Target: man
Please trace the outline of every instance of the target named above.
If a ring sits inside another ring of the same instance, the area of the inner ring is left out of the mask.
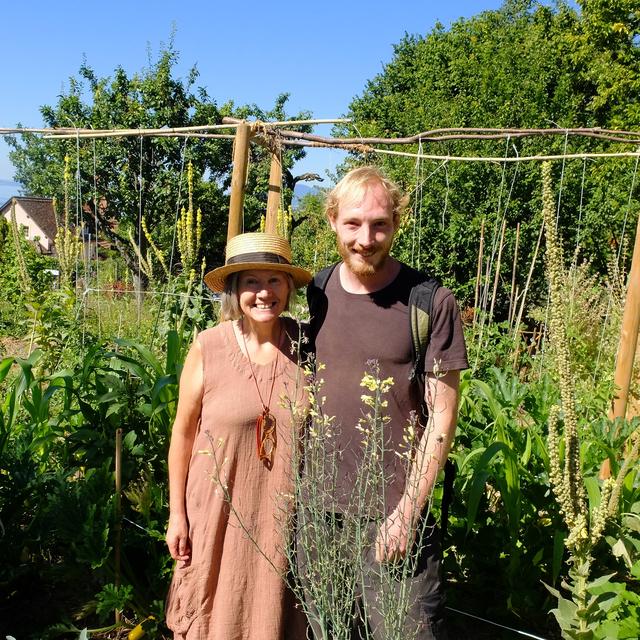
[[[425,280],[425,276],[390,256],[390,251],[406,201],[399,189],[375,167],[363,167],[350,171],[327,196],[326,211],[342,261],[332,271],[324,287],[314,282],[308,288],[309,306],[312,311],[311,333],[315,341],[316,362],[323,364],[323,414],[335,417],[339,455],[336,483],[337,512],[355,503],[351,498],[362,456],[361,436],[356,427],[363,416],[361,381],[371,359],[377,362],[381,379],[393,378],[385,410],[389,419],[384,426],[386,447],[391,453],[383,460],[385,510],[383,524],[376,525],[374,548],[368,570],[374,576],[381,563],[399,563],[410,553],[420,553],[414,574],[406,578],[409,598],[407,637],[440,640],[446,637],[443,620],[444,603],[440,575],[440,547],[436,526],[423,527],[423,517],[438,474],[446,460],[456,429],[459,372],[468,366],[460,316],[451,291],[439,286],[434,294],[429,342],[424,361],[426,376],[423,390],[410,375],[414,362],[409,317],[409,294],[413,286]],[[362,593],[369,604],[361,615],[375,638],[385,638],[383,617],[375,605],[373,594]],[[400,452],[411,416],[418,416],[417,438],[408,467],[395,452]],[[363,576],[362,592],[376,581]],[[418,546],[414,539],[418,530],[427,532]]]

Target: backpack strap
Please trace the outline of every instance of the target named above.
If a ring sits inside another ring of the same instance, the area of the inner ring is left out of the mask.
[[[440,286],[439,282],[434,278],[427,276],[425,280],[417,284],[411,289],[409,299],[409,310],[410,330],[413,352],[413,365],[409,377],[410,381],[416,378],[424,392],[424,378],[425,372],[424,361],[430,338],[432,311],[435,293]]]
[[[323,323],[327,313],[328,307],[328,301],[325,292],[326,286],[333,272],[340,263],[336,263],[323,269],[317,273],[307,287],[307,299],[310,316],[308,343],[305,349],[305,356],[315,353],[315,339]]]

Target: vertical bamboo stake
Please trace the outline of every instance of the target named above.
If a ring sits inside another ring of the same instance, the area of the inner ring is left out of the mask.
[[[122,473],[122,428],[116,429],[115,456],[115,509],[116,513],[114,526],[115,534],[114,573],[114,582],[117,589],[120,585],[121,548],[122,528],[121,479]],[[121,618],[121,611],[115,610],[115,623],[118,624]]]
[[[504,242],[504,238],[506,223],[506,218],[503,218],[497,259],[496,268],[492,293],[492,296],[489,314],[489,323],[492,320],[498,284],[501,264],[501,259],[503,248]]]
[[[630,382],[631,380],[640,324],[640,215],[638,218],[634,248],[624,309],[616,369],[614,378],[616,387],[620,390],[616,395],[613,405],[613,416],[625,418],[626,412]]]
[[[281,204],[282,182],[282,168],[281,161],[277,153],[273,153],[271,159],[267,205],[265,225],[265,231],[268,233],[277,234],[277,214]]]
[[[514,340],[518,340],[519,328],[523,313],[527,295],[530,283],[536,262],[544,227],[544,221],[542,221],[537,241],[525,286],[523,290],[521,303],[514,327]]]
[[[484,244],[484,229],[485,221],[483,217],[481,222],[480,239],[479,249],[478,253],[477,270],[475,288],[474,302],[473,325],[475,327],[479,301],[481,277],[482,277],[482,267]]]
[[[514,311],[515,282],[517,267],[517,263],[519,244],[520,227],[520,223],[518,221],[516,229],[516,236],[512,272],[511,287],[510,296],[508,316],[508,321],[511,326],[512,319],[512,311]]]
[[[631,381],[640,325],[640,215],[638,220],[626,299],[623,314],[622,324],[614,380],[617,390],[609,415],[610,419],[625,418],[630,384]],[[611,476],[608,458],[603,464],[601,470],[601,478],[607,478]]]
[[[241,122],[237,127],[233,152],[233,168],[232,177],[227,241],[242,232],[242,215],[248,165],[250,136],[249,125],[245,122]]]

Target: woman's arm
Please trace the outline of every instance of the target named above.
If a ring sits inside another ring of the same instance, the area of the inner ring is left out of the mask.
[[[192,346],[185,361],[180,380],[178,407],[172,431],[168,459],[169,481],[169,500],[170,512],[166,540],[172,558],[187,563],[190,559],[191,550],[188,534],[188,524],[185,503],[186,480],[194,440],[201,412],[204,381],[202,354],[200,344],[197,340]]]

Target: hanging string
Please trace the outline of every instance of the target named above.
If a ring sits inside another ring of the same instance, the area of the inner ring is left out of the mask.
[[[423,197],[422,190],[421,174],[422,164],[421,158],[422,150],[422,138],[420,138],[418,144],[419,155],[416,159],[414,167],[414,171],[416,178],[416,186],[414,190],[415,196],[413,200],[412,215],[412,223],[413,228],[412,232],[411,251],[411,266],[416,268],[415,256],[416,244],[416,239],[418,208],[420,208],[420,214],[421,216],[422,198]]]
[[[576,232],[576,243],[571,267],[572,279],[572,291],[570,299],[570,316],[574,315],[573,314],[578,274],[577,265],[580,243],[581,227],[583,211],[584,187],[585,183],[586,165],[587,159],[584,159],[581,180],[581,186],[579,204],[579,214]]]
[[[79,132],[76,130],[76,169],[75,173],[76,183],[76,232],[84,233],[81,227],[81,214],[80,212],[82,193],[80,181],[80,157]],[[75,254],[75,281],[78,282],[79,278],[79,263],[80,257],[77,251]],[[81,237],[81,245],[83,248],[83,259],[84,257],[84,237]]]
[[[421,164],[420,173],[420,179],[413,190],[408,193],[409,197],[414,199],[414,204],[419,202],[417,219],[418,223],[416,247],[417,259],[412,264],[416,269],[420,270],[421,266],[421,238],[423,214],[423,189],[425,184],[447,164],[446,160],[440,163],[430,174],[424,177],[424,163]],[[415,219],[414,221],[414,229],[415,227]],[[414,259],[412,254],[412,260]]]
[[[565,170],[566,162],[566,157],[562,157],[562,164],[560,182],[558,193],[557,207],[556,216],[556,228],[558,228],[559,224],[560,211],[561,207],[562,195],[563,182]],[[566,156],[567,152],[568,139],[569,133],[567,129],[565,133],[563,151],[563,156]]]
[[[581,186],[579,206],[579,214],[576,235],[576,243],[574,253],[574,265],[576,265],[578,256],[581,236],[581,228],[583,212],[584,192],[587,159],[585,158],[583,161],[583,167],[581,181]]]
[[[629,192],[628,202],[623,222],[623,226],[619,243],[616,259],[616,273],[612,276],[618,278],[621,271],[620,262],[621,254],[629,211],[631,208],[631,203],[637,175],[639,156],[635,162],[632,176],[631,185]],[[595,384],[596,374],[598,370],[602,354],[604,338],[609,322],[613,298],[613,289],[610,284],[607,306],[600,336],[598,351],[596,359],[596,364],[594,369],[593,380]]]
[[[164,310],[164,306],[168,293],[168,289],[172,283],[172,275],[176,241],[177,225],[182,199],[182,185],[184,174],[184,170],[187,144],[189,140],[189,136],[185,136],[181,153],[180,170],[178,178],[178,191],[174,219],[171,250],[167,280],[163,288],[166,293],[161,299],[155,319],[150,341],[150,348],[153,346],[156,335],[161,314]]]
[[[620,270],[620,264],[621,254],[624,242],[624,239],[629,212],[631,208],[632,197],[635,186],[639,160],[640,162],[640,156],[637,156],[632,177],[631,189],[630,189],[627,207],[625,211],[620,239],[618,246],[617,261],[617,266],[619,272]]]
[[[167,284],[171,281],[173,264],[175,254],[176,236],[177,222],[182,201],[181,200],[182,186],[185,162],[185,153],[189,137],[187,136],[184,140],[181,155],[181,160],[178,184],[178,193],[175,212],[173,229],[171,251],[170,256],[168,280]]]
[[[100,287],[99,274],[99,258],[98,254],[99,250],[99,225],[98,216],[97,187],[97,177],[96,142],[93,138],[93,196],[95,247],[95,279],[96,287]],[[97,306],[98,312],[97,316],[98,324],[98,333],[101,337],[101,307],[100,300],[97,300]]]
[[[510,138],[507,137],[505,149],[504,160],[502,166],[500,185],[498,193],[498,197],[497,210],[492,233],[492,237],[491,250],[487,259],[487,267],[485,277],[485,282],[483,290],[481,308],[483,315],[486,314],[488,299],[488,293],[490,285],[490,278],[493,268],[493,263],[496,253],[499,240],[498,235],[498,226],[501,225],[501,217],[500,213],[502,205],[502,201],[506,172],[506,158],[508,157]]]
[[[515,633],[524,637],[531,638],[535,640],[546,640],[546,639],[536,635],[507,626],[501,624],[481,617],[474,614],[469,613],[450,606],[445,606],[446,609],[486,623]]]
[[[442,229],[444,232],[445,224],[445,217],[448,206],[449,190],[450,189],[449,180],[448,167],[445,163],[444,167],[445,175],[445,186],[446,184],[445,199],[444,206],[442,211],[441,224]]]
[[[139,190],[138,195],[138,250],[137,254],[138,260],[138,286],[142,290],[141,281],[142,241],[142,210],[143,180],[142,172],[143,164],[143,139],[140,135],[139,158],[139,163],[138,186]],[[140,321],[141,311],[142,294],[140,291],[138,301],[138,321]]]

